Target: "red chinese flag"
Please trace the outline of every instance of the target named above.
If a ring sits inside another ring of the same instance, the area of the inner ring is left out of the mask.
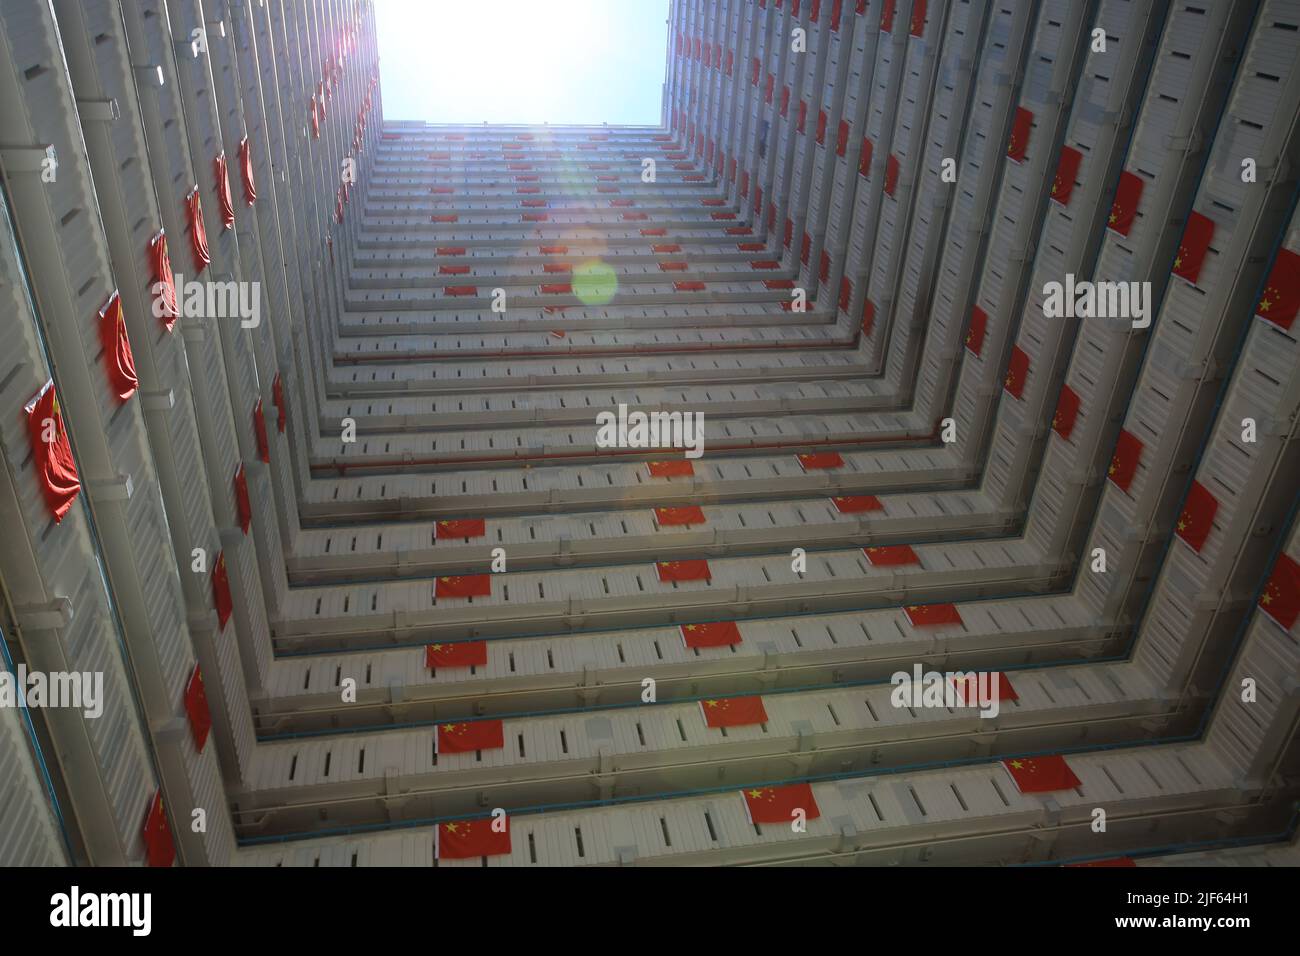
[[[850,131],[850,126],[847,120],[841,120],[838,127],[837,136],[836,152],[838,157],[845,157]]]
[[[750,264],[752,270],[772,270],[780,268],[780,262],[776,260],[751,260]]]
[[[718,621],[720,622],[697,623],[679,626],[684,645],[689,649],[729,646],[741,643],[742,639],[738,626],[734,621]]]
[[[1215,227],[1214,221],[1197,212],[1191,212],[1174,262],[1173,273],[1178,276],[1195,285],[1208,251]]]
[[[442,257],[447,257],[462,256],[466,254],[466,247],[461,247],[440,246],[436,248],[436,255]]]
[[[864,300],[861,328],[861,334],[864,336],[869,336],[874,326],[875,308],[874,302],[868,298]]]
[[[59,523],[70,509],[81,487],[68,436],[62,418],[52,379],[42,389],[26,406],[30,442],[33,454],[33,468],[55,522]]]
[[[435,599],[486,597],[491,595],[491,576],[487,573],[478,575],[444,576],[437,579],[435,590]]]
[[[1052,426],[1053,430],[1064,439],[1069,439],[1075,425],[1080,407],[1080,399],[1077,393],[1068,385],[1063,385],[1058,401],[1058,405],[1053,417]]]
[[[1129,490],[1142,454],[1143,444],[1136,436],[1126,430],[1121,430],[1107,473],[1108,479],[1125,492]]]
[[[873,150],[873,141],[869,138],[864,136],[862,142],[858,170],[860,175],[864,177],[869,177]]]
[[[919,38],[923,36],[926,16],[926,0],[914,0],[913,4],[910,28],[910,35]]]
[[[963,622],[956,605],[949,603],[926,605],[911,605],[904,608],[905,613],[913,627],[925,627],[955,625],[959,625]]]
[[[147,865],[151,867],[172,867],[175,857],[175,852],[173,840],[164,809],[161,790],[158,790],[150,802],[142,832]]]
[[[508,816],[496,825],[503,828],[500,833],[493,829],[494,818],[455,821],[438,824],[436,849],[437,859],[470,859],[491,856],[507,855],[512,851]]]
[[[647,466],[650,477],[659,478],[681,477],[694,475],[693,463],[686,459],[647,462]]]
[[[1177,523],[1176,534],[1195,551],[1199,553],[1212,529],[1214,517],[1218,508],[1218,502],[1208,489],[1198,481],[1194,480]]]
[[[884,0],[880,24],[880,31],[884,33],[889,33],[892,29],[894,19],[896,10],[896,0]]]
[[[692,291],[703,291],[705,288],[705,283],[701,281],[680,281],[674,283],[674,290],[679,292]]]
[[[545,283],[540,285],[539,289],[541,294],[546,294],[565,295],[572,294],[572,283]]]
[[[1289,331],[1300,308],[1300,255],[1288,249],[1281,249],[1265,284],[1265,289],[1256,309],[1256,314],[1283,329]]]
[[[204,749],[211,726],[211,718],[200,667],[196,664],[186,688],[184,696],[184,704],[196,749],[201,753]]]
[[[572,265],[568,263],[543,263],[544,272],[550,274],[572,274]]]
[[[100,330],[107,375],[111,389],[120,401],[127,401],[138,390],[138,381],[122,309],[120,296],[115,289],[104,308],[100,310]]]
[[[979,695],[979,675],[973,672],[953,676],[952,680],[957,700],[965,705],[969,699],[969,706],[977,706]],[[1004,672],[995,672],[987,676],[990,701],[1018,701],[1018,696]]]
[[[971,319],[965,341],[965,347],[975,356],[981,356],[987,327],[988,319],[987,313],[977,305],[972,308]]]
[[[718,699],[709,699],[699,702],[707,728],[719,728],[765,724],[768,719],[761,696],[747,696]]]
[[[899,174],[899,161],[893,153],[887,155],[885,172],[884,193],[892,197],[894,196]]]
[[[843,467],[844,461],[840,453],[831,451],[796,455],[797,460],[805,472],[816,470],[825,470]]]
[[[1029,356],[1018,346],[1013,346],[1010,361],[1004,381],[1004,389],[1016,399],[1022,399],[1030,364]]]
[[[452,643],[438,643],[426,645],[425,666],[430,669],[445,668],[465,668],[487,666],[487,641],[461,641]]]
[[[273,402],[277,409],[277,423],[278,431],[282,433],[285,431],[287,416],[287,405],[284,394],[282,380],[280,375],[277,371],[272,383],[272,392]]]
[[[817,123],[816,138],[817,145],[824,145],[828,119],[825,109],[819,110]]]
[[[264,463],[270,463],[270,447],[263,407],[262,399],[258,398],[253,411],[256,440],[259,458]]]
[[[661,272],[679,272],[686,271],[688,267],[688,263],[684,261],[667,261],[657,264]]]
[[[437,729],[437,754],[473,752],[487,750],[502,749],[504,745],[503,721],[499,719],[488,719],[460,723],[438,724]]]
[[[795,818],[796,811],[802,811],[806,820],[816,819],[821,815],[809,783],[801,783],[777,787],[750,788],[742,791],[749,820],[754,824],[790,824]]]
[[[445,275],[456,276],[467,275],[471,273],[472,267],[468,265],[441,265],[439,268],[439,275]]]
[[[1082,159],[1082,153],[1078,150],[1068,146],[1064,146],[1059,159],[1050,198],[1063,206],[1068,206]]]
[[[166,329],[171,331],[179,314],[174,276],[168,254],[165,234],[162,229],[151,239],[150,256],[153,278],[152,292],[157,298],[153,305],[154,314],[162,320]]]
[[[1012,777],[1020,793],[1046,793],[1073,789],[1080,786],[1080,781],[1062,757],[1056,755],[1036,758],[1018,758],[1003,760],[1004,765]]]
[[[1258,602],[1261,609],[1281,627],[1289,632],[1300,615],[1300,564],[1284,552],[1279,557],[1272,571]]]
[[[919,558],[911,547],[907,545],[893,545],[888,546],[864,547],[863,552],[872,567],[884,567],[920,564]]]
[[[477,296],[477,286],[448,286],[444,288],[445,295],[452,297],[473,297]]]
[[[654,509],[657,522],[661,527],[697,525],[706,523],[706,518],[700,506],[681,506],[679,507],[666,507]]]
[[[199,187],[195,186],[185,198],[185,204],[190,224],[190,250],[194,256],[194,272],[195,276],[202,272],[212,260],[212,255],[208,251],[208,231],[203,224],[203,204],[199,197]]]
[[[212,572],[212,583],[214,603],[218,615],[219,631],[223,631],[232,614],[233,604],[226,561],[225,562],[224,551],[218,553]]]
[[[441,539],[445,538],[452,539],[480,538],[486,536],[485,519],[478,518],[476,519],[459,519],[441,520],[436,523],[436,538]]]
[[[248,534],[251,524],[251,505],[245,467],[242,461],[236,468],[233,481],[238,523],[244,534]]]
[[[658,562],[656,566],[658,578],[661,583],[669,583],[711,580],[711,573],[707,561],[702,559],[680,561]]]
[[[233,227],[235,223],[235,216],[232,193],[228,173],[228,166],[225,152],[221,151],[216,158],[214,164],[216,187],[219,200],[219,207],[223,224],[223,228],[228,229]]]
[[[1144,186],[1144,181],[1133,173],[1125,171],[1121,174],[1111,209],[1108,218],[1108,228],[1125,237],[1129,235]]]
[[[252,206],[258,197],[254,182],[251,154],[251,145],[248,138],[244,137],[241,141],[239,147],[239,154],[243,191],[246,204]]]
[[[831,502],[838,512],[842,514],[857,514],[880,510],[884,507],[876,496],[868,495],[858,495],[856,496],[843,496],[831,498]]]
[[[1033,115],[1030,111],[1022,107],[1017,107],[1013,120],[1011,134],[1007,149],[1007,155],[1013,162],[1020,163],[1024,161],[1032,127]]]

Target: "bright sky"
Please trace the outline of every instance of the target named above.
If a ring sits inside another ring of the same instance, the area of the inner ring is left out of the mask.
[[[384,112],[387,120],[420,120],[437,123],[517,123],[659,125],[665,73],[669,0],[375,0]]]

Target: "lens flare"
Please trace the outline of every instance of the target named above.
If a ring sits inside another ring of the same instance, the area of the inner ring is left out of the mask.
[[[618,286],[617,274],[611,265],[597,259],[584,262],[574,268],[572,285],[574,293],[586,306],[597,306],[608,304],[616,294]]]

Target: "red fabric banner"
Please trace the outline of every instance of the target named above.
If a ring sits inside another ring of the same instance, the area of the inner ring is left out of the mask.
[[[232,193],[228,173],[228,165],[225,152],[221,151],[217,156],[214,163],[216,186],[219,202],[219,208],[222,218],[223,228],[229,229],[235,225],[235,216]]]
[[[78,472],[62,417],[52,379],[41,390],[26,406],[30,442],[33,454],[32,464],[47,504],[56,523],[61,522],[71,507],[81,488]]]
[[[212,723],[200,667],[196,664],[186,688],[184,698],[184,704],[196,748],[201,754],[204,749]]]
[[[242,462],[237,465],[233,480],[238,523],[244,534],[248,534],[251,526],[251,504],[245,466]]]
[[[692,461],[684,459],[648,462],[647,466],[650,477],[663,478],[693,476],[694,472]]]
[[[660,583],[667,583],[711,580],[711,574],[707,561],[702,559],[662,562],[656,564],[657,575]]]
[[[265,419],[262,399],[258,398],[253,411],[256,440],[259,458],[264,463],[270,463],[270,450],[269,439]]]
[[[504,747],[503,721],[499,719],[487,719],[460,723],[438,724],[437,729],[437,754],[461,753],[500,749]]]
[[[104,308],[100,310],[100,332],[108,380],[112,390],[120,401],[126,402],[138,389],[138,380],[123,314],[120,296],[115,289]]]
[[[680,506],[678,507],[663,507],[654,509],[657,522],[661,527],[698,525],[706,523],[706,518],[700,506]]]
[[[470,539],[484,537],[486,533],[486,524],[484,518],[474,519],[453,519],[441,520],[436,523],[436,539]]]
[[[487,666],[487,641],[461,641],[452,643],[435,643],[426,646],[425,665],[428,669],[447,668],[463,668]]]
[[[880,510],[883,510],[883,505],[876,496],[868,495],[859,495],[855,496],[843,496],[831,498],[831,502],[838,512],[842,514],[857,514]]]
[[[435,587],[435,599],[486,597],[491,595],[491,576],[487,574],[476,574],[478,575],[444,576],[438,578]]]
[[[748,696],[716,699],[707,699],[699,702],[707,727],[716,729],[720,728],[755,725],[767,723],[768,717],[761,696]]]
[[[215,561],[212,574],[212,581],[214,604],[218,615],[219,631],[223,631],[233,611],[233,603],[226,561],[223,552],[219,552]]]
[[[154,315],[161,319],[168,332],[172,330],[179,313],[174,277],[169,258],[165,234],[162,229],[151,239],[150,258],[153,276],[152,292],[156,297],[153,307]]]
[[[163,805],[162,792],[158,789],[150,803],[142,831],[147,865],[151,867],[172,867],[175,857],[174,843]]]
[[[247,136],[240,141],[239,153],[243,190],[246,204],[252,206],[258,197],[254,182],[251,154],[251,145]]]
[[[511,854],[511,842],[508,816],[499,825],[505,828],[500,832],[493,829],[494,818],[452,821],[438,824],[436,848],[437,859],[468,859]]]
[[[738,626],[734,621],[721,621],[717,622],[697,623],[678,626],[685,646],[689,649],[729,646],[741,643],[742,639]]]
[[[752,788],[742,791],[749,820],[754,824],[790,824],[796,817],[797,811],[802,811],[806,820],[815,820],[821,815],[810,784],[801,783],[777,787]]]

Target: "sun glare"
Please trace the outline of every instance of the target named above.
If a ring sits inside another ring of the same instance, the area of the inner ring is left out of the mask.
[[[520,123],[658,125],[666,59],[668,0],[376,0],[385,119],[444,123]]]

